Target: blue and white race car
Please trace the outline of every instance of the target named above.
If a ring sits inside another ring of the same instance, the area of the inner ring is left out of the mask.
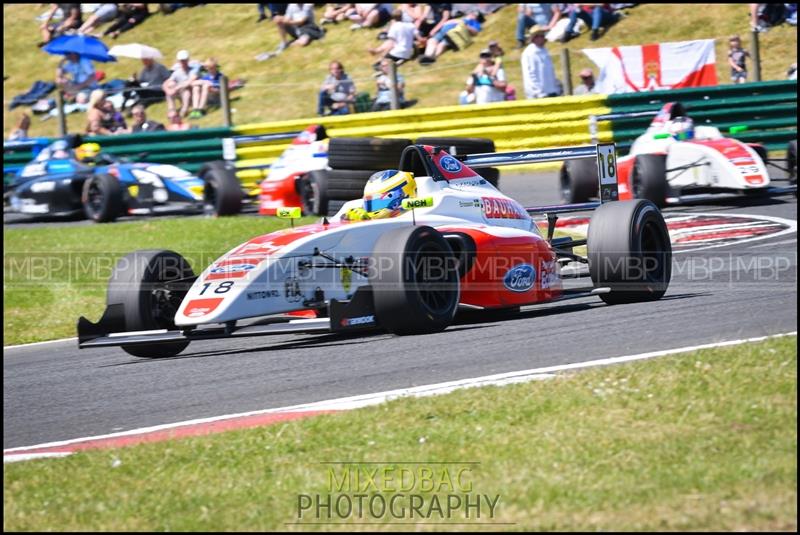
[[[182,205],[202,213],[209,199],[205,180],[176,166],[156,163],[133,163],[101,152],[97,143],[84,143],[73,149],[68,140],[57,140],[40,151],[33,160],[18,170],[4,192],[5,210],[35,216],[65,217],[83,214],[96,222],[109,222],[125,215],[154,213],[162,208],[174,208]]]

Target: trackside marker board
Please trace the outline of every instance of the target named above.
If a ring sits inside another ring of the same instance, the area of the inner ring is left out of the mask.
[[[615,201],[619,199],[618,188],[617,161],[615,148],[615,144],[611,143],[607,144],[596,144],[596,152],[601,202]]]

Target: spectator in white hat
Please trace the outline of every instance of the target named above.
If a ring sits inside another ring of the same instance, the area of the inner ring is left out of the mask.
[[[522,76],[525,94],[528,99],[556,96],[560,93],[552,61],[545,46],[547,29],[539,25],[535,25],[529,30],[530,43],[524,50],[521,57]]]
[[[180,98],[181,102],[181,106],[180,115],[183,117],[187,116],[191,102],[191,87],[193,82],[198,78],[200,70],[200,65],[196,62],[190,64],[190,53],[186,50],[180,50],[176,56],[177,62],[172,68],[172,73],[162,86],[167,100],[168,111],[175,111],[175,100],[176,96]]]

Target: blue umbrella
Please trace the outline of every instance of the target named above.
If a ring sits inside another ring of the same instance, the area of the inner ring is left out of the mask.
[[[108,53],[108,47],[99,39],[95,37],[82,35],[63,35],[54,39],[42,48],[43,50],[51,54],[58,55],[65,55],[69,53],[75,53],[88,59],[103,62],[116,62],[116,58]]]

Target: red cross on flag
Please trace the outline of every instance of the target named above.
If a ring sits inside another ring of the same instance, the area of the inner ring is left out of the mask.
[[[581,50],[598,66],[600,71],[596,80],[597,92],[606,94],[647,91],[688,87],[717,85],[714,39],[699,40],[634,46],[588,49]]]

